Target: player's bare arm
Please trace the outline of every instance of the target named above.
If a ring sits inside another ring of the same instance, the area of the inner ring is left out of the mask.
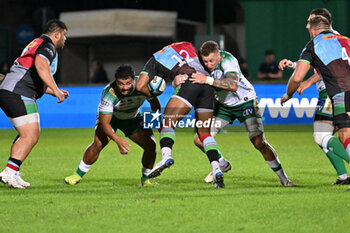
[[[114,131],[111,125],[110,126],[110,122],[112,118],[112,114],[99,114],[99,117],[100,125],[104,133],[112,140],[118,145],[119,150],[121,154],[126,154],[129,152],[129,148],[128,148],[130,145],[128,141],[119,137]]]
[[[146,96],[151,97],[151,95],[150,91],[148,87],[148,84],[150,80],[149,76],[145,73],[141,73],[139,76],[139,80],[138,78],[136,85],[136,90],[140,92]]]
[[[54,97],[54,93],[53,90],[45,85],[44,89],[46,90],[44,92],[47,94],[53,95]],[[70,96],[68,91],[67,91],[63,89],[58,89],[61,91],[62,91],[66,99],[67,98]]]
[[[297,90],[298,94],[303,94],[303,91],[309,88],[311,85],[316,83],[322,80],[320,76],[316,73],[313,75],[308,79],[302,82]]]
[[[58,89],[57,85],[56,84],[50,71],[50,69],[48,61],[44,58],[40,56],[36,56],[35,61],[35,66],[37,70],[38,74],[45,84],[46,85],[52,90],[52,95],[56,96],[59,100],[56,102],[60,103],[64,101],[65,97],[64,93]]]
[[[224,79],[218,79],[208,76],[205,75],[201,73],[195,73],[191,75],[190,81],[192,81],[194,83],[204,84],[208,84],[221,89],[231,91],[237,91],[239,79],[237,74],[235,73],[227,73]]]
[[[286,93],[281,98],[281,105],[282,105],[291,98],[292,98],[293,95],[297,90],[300,84],[305,76],[309,70],[310,69],[310,65],[307,63],[302,61],[298,61],[300,62],[297,62],[296,68],[289,80]]]

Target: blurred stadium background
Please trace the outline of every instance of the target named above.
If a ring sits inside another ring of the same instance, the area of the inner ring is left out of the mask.
[[[276,54],[276,60],[286,57],[296,60],[305,43],[309,40],[309,36],[305,28],[306,20],[311,9],[319,7],[326,7],[333,15],[333,27],[345,35],[349,35],[350,26],[349,1],[345,0],[279,0],[275,1],[255,0],[200,0],[188,1],[184,0],[172,1],[140,0],[63,0],[59,1],[49,0],[1,0],[0,5],[0,62],[5,62],[10,66],[26,44],[32,39],[40,35],[44,23],[51,18],[59,18],[66,22],[69,28],[68,39],[66,47],[60,55],[59,69],[55,79],[62,84],[88,84],[91,73],[91,62],[95,59],[100,61],[104,65],[109,79],[113,78],[115,68],[120,64],[127,63],[134,65],[137,73],[141,70],[146,60],[151,56],[153,52],[172,42],[185,40],[193,43],[198,47],[199,43],[208,36],[222,41],[221,46],[238,58],[242,58],[247,60],[250,81],[257,82],[257,70],[259,65],[264,59],[264,50],[273,49]],[[290,72],[285,72],[282,83],[288,79]]]
[[[59,85],[69,89],[72,97],[57,108],[49,106],[56,100],[48,95],[38,101],[42,127],[94,127],[96,110],[102,88],[105,84],[96,84],[91,82],[94,60],[101,62],[106,70],[108,79],[112,82],[116,66],[127,63],[132,65],[138,75],[145,63],[154,52],[175,41],[190,41],[198,48],[204,40],[211,39],[216,40],[222,48],[232,53],[236,58],[247,60],[249,74],[248,79],[255,85],[261,107],[270,110],[264,112],[264,124],[310,124],[313,118],[312,114],[293,111],[283,116],[278,99],[285,92],[285,85],[292,71],[283,71],[283,79],[268,81],[258,80],[257,75],[259,64],[264,61],[264,51],[272,48],[276,54],[276,62],[285,57],[296,61],[302,49],[309,39],[309,35],[305,27],[309,13],[313,8],[326,7],[333,15],[333,27],[345,35],[350,35],[349,0],[278,0],[274,1],[254,0],[196,0],[192,1],[120,0],[63,0],[59,1],[47,0],[1,0],[0,5],[0,62],[10,66],[28,42],[40,35],[44,24],[51,18],[61,18],[69,27],[65,49],[59,52],[59,67],[55,79]],[[296,95],[291,109],[312,112],[316,105],[318,92],[315,88],[311,88],[301,96]],[[0,110],[0,128],[12,128],[11,124]],[[160,96],[163,108],[172,93],[172,87],[169,85],[165,94]]]

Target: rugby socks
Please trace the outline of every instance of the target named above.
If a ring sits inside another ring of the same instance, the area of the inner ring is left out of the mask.
[[[148,175],[151,171],[152,169],[142,167],[142,175],[141,179],[144,180],[145,180],[149,179]]]
[[[278,176],[280,180],[283,184],[287,182],[288,181],[288,177],[284,171],[278,158],[277,155],[275,155],[276,159],[271,161],[266,161],[267,163],[270,167]]]
[[[171,156],[173,144],[175,143],[175,132],[173,128],[165,125],[161,128],[160,133],[160,143],[162,154],[162,159],[164,159],[170,156]]]
[[[149,174],[152,169],[142,167],[142,174],[144,175]]]
[[[336,171],[338,176],[340,180],[345,180],[348,176],[347,171],[344,164],[343,159],[342,159],[334,154],[333,152],[327,149],[323,148],[321,148],[328,158]]]
[[[83,161],[82,159],[79,166],[76,172],[80,177],[83,177],[89,170],[91,166],[92,165],[85,164]]]
[[[22,163],[22,161],[10,157],[6,166],[7,170],[7,172],[13,173],[19,171],[20,167]]]
[[[213,174],[216,169],[219,168],[219,163],[218,148],[217,144],[215,140],[210,134],[207,134],[200,137],[200,139],[203,144],[204,150],[211,164]]]
[[[348,138],[345,142],[343,147],[342,143],[339,140],[339,139],[333,136],[327,136],[323,139],[322,143],[322,147],[327,149],[332,152],[337,156],[341,158],[347,162],[348,163],[350,162],[350,158],[347,152],[348,151],[343,148],[345,147],[346,149],[347,144],[347,140],[349,145],[350,141],[350,140],[348,141]],[[350,148],[349,151],[350,153]]]

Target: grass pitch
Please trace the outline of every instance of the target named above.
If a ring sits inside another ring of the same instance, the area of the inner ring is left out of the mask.
[[[203,179],[211,169],[206,156],[192,145],[193,131],[178,131],[173,153],[175,164],[171,169],[167,169],[157,180],[159,185],[151,187],[140,187],[141,167],[141,149],[132,142],[131,151],[127,156],[119,154],[117,146],[112,142],[107,146],[80,184],[73,186],[64,185],[64,178],[75,171],[87,146],[93,139],[93,129],[43,129],[39,142],[21,167],[24,179],[32,184],[27,190],[16,190],[0,184],[0,232],[141,232],[145,233],[170,232],[299,232],[349,232],[350,226],[349,202],[350,192],[346,192],[348,187],[330,185],[337,179],[336,174],[327,158],[313,141],[311,127],[307,126],[286,127],[281,131],[279,127],[266,127],[266,137],[276,150],[287,175],[301,187],[291,188],[282,187],[277,177],[250,143],[246,133],[236,129],[223,134],[219,134],[216,138],[224,155],[233,164],[233,169],[225,175],[226,189],[214,189],[211,184],[204,183]],[[0,161],[2,170],[8,158],[10,145],[17,134],[14,130],[0,130]]]

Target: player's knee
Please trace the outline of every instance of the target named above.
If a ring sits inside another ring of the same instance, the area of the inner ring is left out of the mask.
[[[24,134],[20,135],[19,139],[23,140],[28,144],[32,145],[32,146],[36,145],[39,139],[40,135],[40,131],[37,132],[35,131],[29,134]]]
[[[33,146],[37,144],[39,140],[39,135],[37,135],[29,139],[31,144],[33,145]]]
[[[252,138],[251,139],[252,142],[254,146],[257,150],[261,151],[265,150],[265,149],[267,146],[267,142],[264,137],[262,133],[261,133],[257,135]]]
[[[314,134],[313,134],[315,142],[320,146],[322,146],[323,139],[328,136],[332,136],[332,133],[330,132],[314,132]]]
[[[322,143],[325,137],[327,137],[332,136],[334,128],[334,126],[330,124],[324,122],[320,122],[316,121],[314,123],[314,134],[313,134],[315,142],[319,145],[322,146]]]
[[[100,141],[95,141],[89,146],[91,150],[95,153],[100,153],[102,149],[107,145],[105,144]]]
[[[248,135],[251,141],[254,138],[256,138],[261,135],[262,135],[264,131],[263,126],[261,119],[262,118],[248,118],[245,123],[247,131],[248,131]]]
[[[263,150],[266,145],[264,142],[265,141],[259,140],[255,140],[253,143],[254,147],[258,150],[260,151]]]

